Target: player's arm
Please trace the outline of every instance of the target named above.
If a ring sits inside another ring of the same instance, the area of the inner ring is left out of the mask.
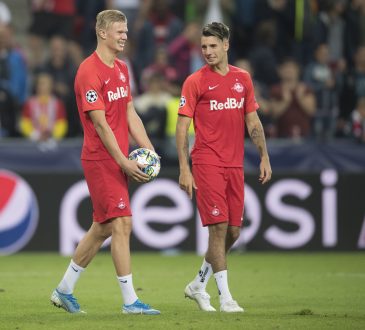
[[[267,150],[264,132],[261,122],[256,111],[246,113],[245,120],[248,131],[252,141],[258,149],[260,156],[261,160],[260,165],[260,175],[259,179],[263,185],[271,179],[272,172],[269,158]]]
[[[127,108],[127,114],[128,126],[129,132],[130,134],[140,147],[146,148],[154,151],[154,148],[147,134],[142,121],[136,112],[135,108],[134,107],[133,102],[129,102]]]
[[[88,112],[96,131],[100,138],[103,144],[109,153],[125,173],[129,176],[136,181],[141,182],[147,182],[149,179],[148,175],[142,172],[139,167],[137,162],[129,160],[126,158],[120,149],[114,134],[112,130],[106,120],[105,115],[105,111],[101,110],[92,110]]]
[[[179,178],[179,184],[181,189],[187,192],[191,200],[193,192],[193,188],[196,189],[196,186],[193,177],[191,173],[189,162],[189,147],[188,132],[191,122],[191,118],[183,115],[179,115],[177,120],[176,131],[176,143],[179,162],[180,173]]]

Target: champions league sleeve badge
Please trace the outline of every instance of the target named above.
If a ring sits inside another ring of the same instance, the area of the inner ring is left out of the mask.
[[[98,98],[98,96],[97,92],[93,90],[90,90],[86,92],[86,98],[87,102],[92,103],[96,102]]]
[[[179,103],[179,108],[181,108],[186,104],[186,100],[184,96],[182,96]]]

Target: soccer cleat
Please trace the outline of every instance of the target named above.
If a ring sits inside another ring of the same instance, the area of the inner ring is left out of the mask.
[[[80,306],[77,301],[75,297],[71,294],[64,294],[55,289],[52,294],[51,297],[51,303],[55,306],[59,308],[63,308],[65,310],[70,313],[86,313],[80,309]]]
[[[138,299],[132,304],[128,305],[123,304],[122,311],[125,314],[139,314],[152,315],[156,315],[160,314],[160,311],[152,308],[151,309],[150,305],[144,303]]]
[[[222,304],[221,303],[220,310],[222,312],[234,313],[237,312],[244,312],[244,309],[238,305],[238,304],[235,300],[231,300],[226,302]]]
[[[187,297],[195,301],[198,305],[201,310],[209,312],[213,312],[217,310],[210,304],[210,297],[208,293],[204,291],[199,291],[192,289],[191,285],[189,284],[188,284],[185,289],[184,294],[185,292],[185,298]]]

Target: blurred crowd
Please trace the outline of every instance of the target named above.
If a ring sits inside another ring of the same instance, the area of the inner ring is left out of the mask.
[[[17,43],[17,33],[11,21],[16,12],[11,12],[5,1],[0,1],[0,137],[25,137],[36,141],[55,140],[82,135],[73,90],[74,78],[78,64],[95,49],[95,15],[103,9],[119,9],[128,16],[128,45],[121,57],[129,67],[132,91],[136,108],[151,138],[157,143],[161,153],[168,153],[174,136],[181,86],[185,78],[204,64],[200,48],[200,34],[203,24],[214,21],[222,21],[231,28],[230,63],[250,72],[253,78],[260,114],[267,137],[297,140],[310,139],[326,142],[336,138],[344,138],[365,143],[365,0],[28,0],[30,19],[24,44]]]

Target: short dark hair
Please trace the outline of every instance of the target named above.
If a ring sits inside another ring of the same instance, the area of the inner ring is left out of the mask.
[[[202,31],[202,35],[206,37],[213,36],[223,41],[225,39],[229,40],[230,36],[230,31],[228,26],[223,23],[217,22],[213,22],[204,26]]]

